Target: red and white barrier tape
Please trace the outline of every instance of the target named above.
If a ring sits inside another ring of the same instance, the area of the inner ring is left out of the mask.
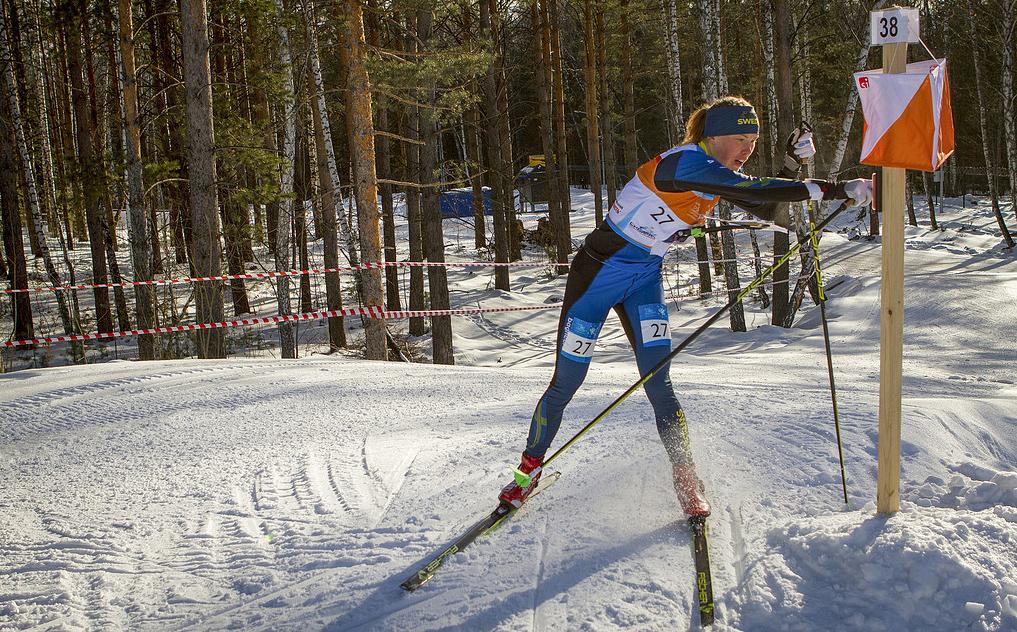
[[[198,282],[221,281],[237,279],[261,279],[308,274],[321,274],[343,272],[353,272],[370,269],[381,269],[390,267],[541,267],[550,265],[561,267],[570,265],[548,262],[507,262],[455,262],[403,261],[401,262],[369,262],[354,266],[327,268],[311,268],[303,270],[293,270],[200,277],[182,277],[167,279],[127,281],[116,283],[84,284],[29,288],[8,288],[0,290],[4,294],[35,292],[66,291],[75,290],[126,287],[146,285],[162,286]]]
[[[398,319],[416,317],[458,315],[499,312],[524,311],[561,308],[560,304],[533,306],[497,308],[466,308],[442,310],[417,310],[387,311],[377,306],[311,312],[289,315],[281,315],[208,323],[184,325],[104,333],[98,332],[86,334],[65,335],[24,340],[8,341],[0,343],[1,347],[13,347],[30,345],[129,337],[139,335],[237,327],[264,324],[273,324],[292,321],[306,321],[337,317],[361,315],[382,319]]]

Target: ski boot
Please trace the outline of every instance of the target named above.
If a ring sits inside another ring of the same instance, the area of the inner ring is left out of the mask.
[[[515,471],[515,480],[503,488],[498,499],[516,508],[520,507],[536,487],[542,471],[543,457],[533,457],[524,452],[519,466]]]
[[[703,485],[698,478],[692,465],[673,465],[673,481],[678,498],[684,512],[691,518],[704,518],[710,515],[711,511],[710,505],[703,493]]]

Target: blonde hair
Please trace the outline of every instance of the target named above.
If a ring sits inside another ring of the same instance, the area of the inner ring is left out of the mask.
[[[683,144],[696,144],[703,140],[704,136],[705,122],[707,111],[715,107],[728,106],[745,106],[752,107],[752,104],[746,99],[740,96],[729,95],[721,97],[703,105],[693,112],[689,118],[686,127],[686,131]]]

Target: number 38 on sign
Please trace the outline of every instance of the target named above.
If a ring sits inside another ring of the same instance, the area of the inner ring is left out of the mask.
[[[904,8],[896,7],[891,9],[872,11],[870,27],[872,45],[879,45],[897,43],[914,43],[919,42],[920,29],[919,18],[919,10],[915,8]]]

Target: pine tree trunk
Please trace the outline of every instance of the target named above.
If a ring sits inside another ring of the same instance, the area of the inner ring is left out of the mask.
[[[4,248],[6,256],[8,280],[12,289],[27,289],[29,284],[21,218],[18,203],[17,165],[16,158],[17,154],[16,143],[8,97],[0,101],[0,213],[2,220]],[[10,294],[13,325],[12,339],[21,340],[34,338],[31,297],[26,291]],[[8,91],[6,80],[4,93]],[[4,72],[5,76],[9,73],[5,68]]]
[[[420,207],[420,189],[410,185],[405,192],[407,211],[409,250],[411,262],[423,262],[423,246],[421,234]],[[408,143],[406,167],[409,176],[407,180],[419,180],[420,168],[420,115],[419,108],[415,106],[408,106],[405,136],[410,139]],[[410,267],[409,309],[415,311],[426,309],[424,298],[423,267]],[[410,53],[418,53],[416,13],[407,16],[406,50]],[[423,317],[411,317],[408,330],[411,336],[423,336],[426,332],[426,325]],[[495,196],[495,214],[497,215],[501,197]],[[480,6],[481,16],[486,10],[486,4],[481,2]],[[492,179],[497,179],[497,173],[492,171]],[[496,287],[499,279],[496,273]]]
[[[295,196],[294,207],[293,234],[297,260],[296,268],[303,271],[309,270],[309,262],[307,218],[307,210],[310,200],[310,179],[309,174],[308,137],[306,131],[304,103],[300,103],[296,116],[298,124],[297,128],[294,187]],[[310,275],[307,271],[299,274],[299,311],[305,313],[313,311],[311,294]]]
[[[564,63],[562,57],[559,10],[558,5],[559,0],[548,0],[549,7],[550,37],[553,96],[554,134],[555,159],[558,166],[558,187],[560,198],[560,214],[556,231],[558,264],[568,263],[572,248],[570,219],[571,207],[568,152],[566,139],[567,135],[565,114],[564,77]],[[558,268],[559,273],[566,273],[568,269],[560,264]]]
[[[235,278],[228,280],[234,316],[252,313],[246,289],[245,280],[239,277],[245,273],[245,241],[249,231],[247,208],[240,195],[230,190],[240,187],[244,176],[243,167],[219,160],[216,165],[218,177],[224,181],[220,194],[222,206],[223,240],[228,273]],[[232,54],[227,60],[227,13],[220,10],[214,14],[212,49],[216,51],[213,57],[213,81],[222,86],[219,98],[232,106],[239,105],[239,86],[243,85],[236,70]]]
[[[932,192],[932,181],[931,174],[923,170],[920,175],[923,186],[923,191],[925,195],[927,204],[929,211],[931,228],[934,230],[939,230],[939,228],[936,216],[935,204]]]
[[[364,262],[377,262],[382,260],[378,204],[371,88],[364,58],[365,45],[362,10],[358,0],[345,0],[345,19],[340,24],[340,46],[345,48],[348,54],[347,115],[351,131],[350,148],[355,177],[354,189],[357,205],[357,218],[361,252]],[[387,355],[385,322],[381,319],[371,318],[365,323],[366,357],[370,359],[385,360]],[[362,299],[366,306],[382,307],[384,303],[381,273],[377,267],[360,273]]]
[[[439,139],[435,121],[436,114],[433,108],[422,109],[420,120],[420,134],[422,142],[420,153],[420,172],[422,188],[421,203],[424,250],[429,262],[444,262],[444,238],[442,230],[442,220],[438,206],[438,190],[430,181],[436,166],[435,152]],[[451,316],[431,316],[432,358],[435,364],[454,364],[451,321]],[[440,266],[428,268],[428,282],[431,309],[445,310],[450,308],[446,269]],[[418,14],[418,38],[425,50],[431,34],[433,16],[430,10],[420,10]],[[426,104],[433,105],[435,100],[435,87],[433,82],[428,82],[422,93]]]
[[[594,19],[593,0],[584,0],[584,33],[585,55],[586,109],[588,167],[590,174],[590,185],[594,195],[595,209],[595,221],[599,225],[604,216],[601,176],[599,116],[598,108],[600,99],[597,72],[596,45],[594,33]]]
[[[284,102],[281,125],[282,139],[282,163],[280,173],[280,202],[277,215],[275,238],[275,271],[289,270],[290,238],[294,213],[293,188],[296,133],[296,108],[288,30],[286,26],[286,15],[282,0],[276,0],[277,31],[279,39],[279,62],[283,80],[282,94]],[[296,358],[296,351],[292,322],[279,323],[281,354],[283,358]],[[281,276],[276,279],[278,311],[280,315],[292,314],[289,277]]]
[[[979,128],[981,137],[984,162],[987,174],[987,180],[992,209],[1002,236],[1008,248],[1014,248],[1014,241],[999,207],[999,197],[994,176],[995,170],[995,165],[991,155],[986,108],[983,90],[983,79],[979,46],[981,40],[977,34],[973,0],[968,0],[967,11],[968,25],[971,37],[970,42],[973,57],[979,116]]]
[[[621,13],[620,28],[621,47],[623,86],[623,127],[624,131],[623,154],[624,162],[623,171],[629,176],[634,173],[638,166],[637,157],[637,144],[634,105],[634,89],[632,59],[632,52],[634,44],[629,19],[629,0],[621,0]],[[705,66],[713,66],[708,62]]]
[[[480,135],[480,118],[477,105],[466,111],[464,125],[465,141],[471,173],[470,178],[472,190],[472,203],[474,214],[474,227],[475,247],[478,251],[487,248],[486,219],[486,212],[483,189],[483,182],[482,151]],[[465,14],[470,15],[469,10]]]
[[[549,223],[555,235],[558,230],[558,220],[561,216],[561,197],[559,189],[558,167],[554,147],[554,126],[551,108],[552,97],[551,88],[550,41],[550,31],[545,0],[532,0],[531,5],[531,22],[534,33],[535,55],[535,89],[538,107],[539,134],[545,159],[545,176]],[[554,267],[554,274],[564,273],[564,267]]]
[[[159,132],[162,137],[165,150],[164,160],[175,161],[179,164],[178,178],[184,181],[171,183],[166,187],[169,200],[169,226],[175,263],[181,264],[189,262],[189,246],[192,230],[187,184],[188,166],[185,152],[184,125],[178,124],[175,117],[166,116],[159,126]],[[172,42],[174,37],[169,19],[170,13],[175,10],[169,0],[156,0],[150,20],[154,22],[152,33],[155,39],[152,52],[157,68],[153,73],[153,85],[157,100],[165,113],[178,113],[182,107],[177,89],[169,83],[168,77],[177,76],[178,71],[174,56]]]
[[[498,135],[498,147],[500,154],[499,166],[501,171],[505,232],[508,250],[508,260],[512,261],[521,259],[521,228],[517,222],[513,182],[514,181],[511,124],[509,109],[508,95],[511,88],[508,82],[505,65],[505,44],[501,16],[497,0],[488,0],[492,36],[496,52],[495,65],[495,74],[497,81],[497,99],[498,113],[496,124]],[[507,283],[508,268],[504,269]]]
[[[138,103],[132,5],[131,0],[119,0],[119,24],[121,55],[123,67],[123,97],[127,146],[126,156],[128,181],[129,235],[135,281],[147,281],[153,279],[150,267],[152,255],[147,224],[147,210],[145,206],[142,167],[140,129],[138,117]],[[154,287],[150,285],[137,285],[134,290],[139,329],[149,329],[155,327],[155,296]],[[138,336],[139,356],[141,360],[155,360],[156,340],[152,334]]]
[[[610,84],[607,62],[607,31],[602,6],[598,5],[596,13],[596,25],[598,68],[598,73],[600,84],[600,125],[603,135],[603,165],[607,190],[607,204],[609,209],[614,203],[617,192],[617,179],[616,152],[614,136],[614,127],[612,119],[612,107],[613,97]]]
[[[508,263],[510,256],[509,230],[507,224],[511,195],[511,184],[506,182],[507,166],[502,164],[503,155],[499,147],[501,140],[498,121],[501,115],[498,99],[498,66],[493,61],[483,76],[484,105],[487,122],[486,128],[487,133],[488,172],[493,191],[493,214],[492,221],[494,233],[495,259],[496,263]],[[479,8],[481,40],[490,40],[494,50],[498,50],[490,10],[490,4],[485,0],[480,0]],[[495,288],[507,291],[510,289],[509,271],[507,266],[497,266],[495,270]]]
[[[914,207],[914,197],[912,178],[907,177],[905,181],[905,198],[908,216],[908,221],[911,226],[917,227],[918,225]]]
[[[77,14],[68,25],[67,39],[68,69],[70,77],[72,97],[75,107],[79,165],[82,176],[86,222],[92,262],[92,284],[102,285],[108,283],[108,276],[100,200],[101,192],[99,188],[104,178],[93,144],[93,122],[89,109],[89,100],[85,87],[82,71],[81,56],[82,52],[81,25],[85,18],[85,4],[83,0],[77,0],[75,7]],[[93,292],[98,331],[105,333],[114,331],[108,287],[94,287]]]
[[[207,15],[204,0],[180,0],[188,138],[189,204],[193,234],[192,255],[193,268],[197,276],[217,276],[221,274],[221,255],[219,241],[219,217],[215,162],[211,80]],[[197,323],[217,322],[223,320],[223,304],[221,282],[198,282],[194,284]],[[196,336],[199,357],[205,359],[225,357],[224,335],[221,329],[198,330]]]
[[[394,263],[398,261],[398,257],[395,226],[393,187],[389,182],[380,183],[380,195],[382,207],[382,235],[384,254],[384,260],[389,263]],[[385,304],[388,309],[394,311],[401,310],[401,303],[399,291],[399,269],[394,266],[386,266],[385,271]],[[379,179],[391,179],[391,143],[387,137],[382,136],[378,140],[378,159]],[[389,110],[383,104],[379,104],[378,122],[380,127],[385,131],[389,131]]]
[[[386,181],[391,179],[391,144],[388,136],[380,135],[376,140],[377,159],[376,157],[381,207],[382,242],[385,261],[393,263],[398,260],[395,234],[393,189],[392,184]],[[398,268],[388,265],[385,269],[385,304],[388,310],[401,310],[400,306]],[[377,0],[368,0],[368,13],[365,17],[366,38],[369,46],[373,48],[380,48],[379,12]],[[385,132],[390,132],[388,107],[383,97],[374,103],[377,114],[378,127]]]
[[[794,103],[791,61],[791,17],[787,0],[773,0],[773,11],[775,59],[777,71],[776,91],[777,105],[777,132],[778,146],[773,159],[773,165],[782,164],[782,149],[778,140],[788,138],[793,129],[793,114]],[[785,263],[775,270],[773,278],[771,324],[785,327],[786,318],[789,311],[789,265]],[[786,254],[789,248],[789,237],[787,233],[774,232],[774,263]]]

